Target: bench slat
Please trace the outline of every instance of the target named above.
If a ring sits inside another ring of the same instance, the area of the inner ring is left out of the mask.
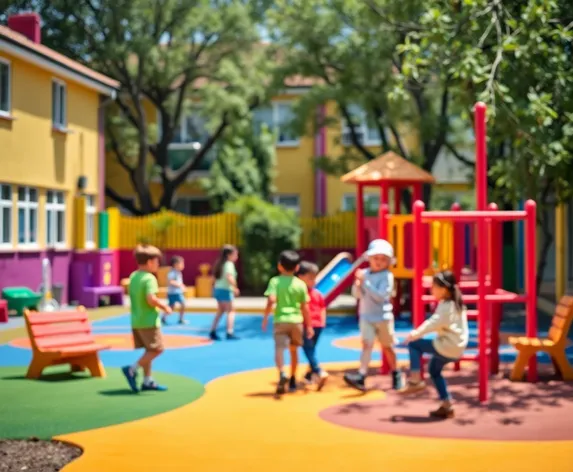
[[[29,313],[28,316],[29,323],[32,325],[49,324],[65,323],[83,321],[88,321],[88,317],[86,312],[52,312],[50,313]]]
[[[35,338],[43,338],[53,336],[80,334],[87,334],[91,333],[91,327],[89,323],[85,322],[74,322],[70,323],[42,324],[31,325],[32,332]]]
[[[110,349],[110,346],[103,345],[95,343],[81,345],[49,349],[47,352],[55,352],[59,353],[63,357],[76,357],[84,354],[88,354],[105,350]]]
[[[95,343],[92,335],[88,334],[75,334],[71,335],[54,336],[43,338],[36,338],[36,346],[41,350],[52,349],[56,349],[82,345]]]

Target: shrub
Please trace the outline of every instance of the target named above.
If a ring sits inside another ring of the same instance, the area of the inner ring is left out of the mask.
[[[301,231],[297,216],[294,212],[272,204],[255,196],[248,196],[239,199],[227,205],[226,210],[239,215],[239,222],[241,259],[245,281],[250,288],[259,293],[264,290],[270,277],[276,274],[276,267],[278,256],[282,250],[297,249],[299,245]]]

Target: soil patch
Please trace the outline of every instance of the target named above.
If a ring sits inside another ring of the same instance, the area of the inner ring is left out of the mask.
[[[67,464],[79,457],[83,453],[80,448],[64,443],[56,441],[42,441],[41,440],[0,440],[0,472],[19,472],[23,471],[34,472],[52,472],[59,471]]]

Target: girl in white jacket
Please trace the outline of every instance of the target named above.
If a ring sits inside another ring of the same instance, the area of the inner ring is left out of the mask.
[[[429,373],[441,400],[441,405],[437,410],[430,412],[430,416],[438,418],[453,418],[454,412],[450,397],[442,371],[446,364],[457,361],[462,355],[468,343],[469,335],[466,310],[463,305],[461,292],[453,273],[448,270],[435,275],[433,279],[432,294],[438,302],[435,312],[432,316],[416,329],[410,332],[405,341],[409,348],[410,366],[410,375],[406,386],[399,392],[403,394],[411,394],[423,390],[426,386],[420,375],[420,365],[422,354],[431,354],[432,356],[429,367]],[[420,339],[425,335],[432,332],[438,332],[435,339]]]

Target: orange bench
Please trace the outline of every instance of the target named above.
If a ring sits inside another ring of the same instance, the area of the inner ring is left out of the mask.
[[[33,353],[33,358],[27,373],[27,378],[36,379],[40,377],[44,369],[49,366],[63,364],[70,364],[73,372],[81,372],[87,368],[94,377],[105,377],[105,370],[99,358],[98,352],[109,348],[109,346],[98,344],[93,335],[87,313],[82,306],[76,312],[57,312],[43,313],[24,311],[26,325]]]
[[[568,342],[568,334],[573,318],[573,296],[563,296],[557,306],[552,320],[552,324],[547,338],[510,337],[509,341],[515,348],[518,352],[517,358],[509,378],[513,381],[521,381],[527,366],[531,357],[539,352],[544,352],[548,354],[552,360],[558,375],[564,380],[573,380],[573,369],[568,360],[565,352]]]

